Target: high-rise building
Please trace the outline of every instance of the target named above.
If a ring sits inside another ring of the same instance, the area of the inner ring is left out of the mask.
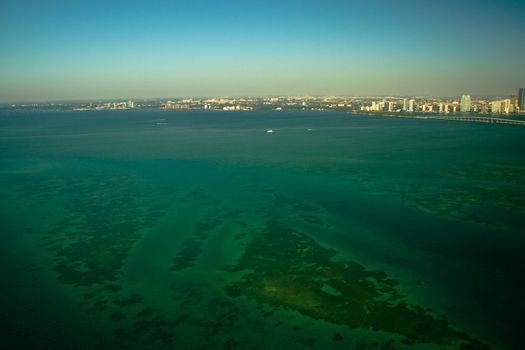
[[[467,95],[463,95],[461,98],[460,105],[460,111],[463,112],[470,112],[471,110],[471,96]]]
[[[505,114],[509,114],[511,111],[511,99],[505,99],[501,101],[502,103],[502,110]]]
[[[497,114],[498,114],[502,112],[502,105],[501,101],[495,101],[491,102],[491,112]]]
[[[520,110],[521,111],[525,110],[525,88],[521,88],[519,89],[518,100],[518,106]]]
[[[414,107],[415,101],[414,99],[410,99],[409,101],[408,110],[410,112],[414,112]]]

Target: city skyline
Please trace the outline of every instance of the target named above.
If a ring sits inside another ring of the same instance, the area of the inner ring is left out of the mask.
[[[443,1],[438,3],[407,1],[375,1],[330,1],[321,3],[292,1],[243,3],[235,1],[217,3],[206,1],[190,4],[178,2],[112,2],[111,6],[97,0],[88,5],[58,1],[44,4],[28,1],[1,4],[0,23],[2,52],[0,58],[0,103],[99,99],[210,96],[282,96],[305,95],[370,96],[511,96],[525,85],[525,70],[522,63],[525,52],[523,42],[525,5],[518,1]]]
[[[413,116],[419,113],[444,114],[456,113],[486,115],[523,115],[525,103],[525,88],[520,88],[517,95],[502,97],[473,97],[469,95],[454,97],[414,96],[288,96],[226,96],[204,97],[200,96],[147,99],[111,99],[26,103],[0,104],[0,109],[59,110],[72,110],[76,111],[118,109],[150,109],[154,108],[181,110],[198,109],[237,111],[243,111],[259,109],[287,110],[335,110],[351,112],[374,113],[409,113]]]

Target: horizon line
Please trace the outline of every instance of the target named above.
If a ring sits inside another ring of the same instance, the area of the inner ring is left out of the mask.
[[[129,101],[156,101],[174,99],[203,99],[222,98],[229,99],[252,98],[290,98],[294,97],[309,98],[394,98],[440,98],[444,99],[459,98],[465,95],[475,98],[492,98],[515,97],[519,95],[477,95],[465,93],[464,94],[448,95],[411,95],[403,94],[399,95],[389,94],[382,94],[372,95],[374,94],[358,95],[330,94],[325,95],[313,94],[288,94],[290,95],[278,94],[250,95],[184,95],[165,97],[115,97],[93,98],[63,99],[6,101],[0,101],[0,105],[13,105],[36,104],[80,103],[90,102]]]

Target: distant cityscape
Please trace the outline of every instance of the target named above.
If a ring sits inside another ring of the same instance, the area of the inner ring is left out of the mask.
[[[525,114],[525,88],[520,88],[516,95],[505,98],[474,98],[469,95],[452,98],[424,97],[383,97],[363,96],[359,97],[325,96],[286,96],[264,97],[229,97],[154,99],[147,100],[76,102],[52,103],[28,103],[0,105],[2,109],[16,110],[27,109],[88,111],[89,110],[118,110],[155,108],[167,110],[192,110],[196,109],[207,110],[241,111],[260,110],[336,110],[370,114],[384,113],[406,115],[417,113],[433,114],[509,115]]]

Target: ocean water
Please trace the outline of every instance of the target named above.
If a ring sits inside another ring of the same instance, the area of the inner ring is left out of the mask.
[[[499,349],[521,349],[525,286],[523,270],[525,263],[525,127],[359,116],[336,112],[267,111],[241,112],[132,110],[80,112],[0,112],[0,200],[1,342],[6,349]]]

